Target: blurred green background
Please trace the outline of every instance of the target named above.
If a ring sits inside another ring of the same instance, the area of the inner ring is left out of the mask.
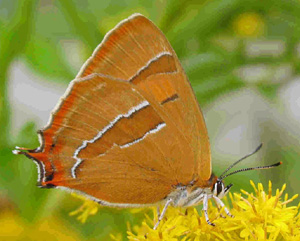
[[[242,163],[238,167],[246,167],[271,164],[278,161],[283,161],[284,165],[272,170],[247,172],[231,176],[225,181],[234,183],[233,191],[237,191],[241,188],[251,191],[249,180],[260,181],[266,186],[268,180],[272,180],[274,187],[280,187],[286,182],[289,195],[300,193],[299,163],[300,113],[300,2],[288,0],[212,0],[208,1],[180,0],[151,0],[120,0],[116,1],[78,0],[22,0],[18,1],[2,0],[0,6],[0,153],[1,160],[0,177],[0,240],[110,240],[110,233],[126,237],[127,221],[132,225],[140,223],[144,213],[133,213],[128,210],[102,208],[83,225],[68,213],[82,205],[81,200],[59,190],[44,190],[36,187],[37,171],[34,163],[22,156],[14,156],[11,152],[15,145],[33,148],[39,146],[36,131],[46,124],[50,113],[70,82],[93,50],[101,41],[106,33],[120,21],[137,12],[144,14],[160,27],[171,43],[183,65],[194,89],[205,116],[211,142],[214,173],[218,175],[232,162],[249,153],[263,141],[264,146],[260,152]]]

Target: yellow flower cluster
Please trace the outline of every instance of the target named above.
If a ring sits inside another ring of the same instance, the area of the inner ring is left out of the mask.
[[[128,227],[128,239],[136,241],[145,240],[155,241],[160,240],[172,241],[179,240],[193,240],[197,241],[204,240],[208,241],[212,240],[216,241],[221,240],[245,240],[249,241],[256,240],[286,240],[293,241],[300,240],[300,219],[298,213],[300,205],[296,206],[286,206],[299,196],[297,194],[288,199],[288,194],[283,195],[286,185],[283,185],[282,190],[277,189],[275,195],[272,195],[272,183],[269,181],[269,186],[266,192],[261,183],[256,186],[251,180],[250,183],[254,189],[254,193],[249,193],[243,190],[240,193],[228,194],[232,205],[231,212],[234,216],[234,218],[229,217],[221,218],[226,216],[223,209],[220,211],[210,203],[208,211],[210,220],[216,224],[215,227],[208,225],[203,215],[199,215],[198,211],[194,207],[186,208],[181,208],[169,207],[164,218],[159,225],[157,230],[153,230],[153,226],[157,220],[147,216],[140,226]],[[83,224],[89,216],[94,214],[98,211],[99,205],[95,202],[91,201],[80,195],[73,194],[84,201],[83,205],[78,209],[69,215],[79,215],[78,218]],[[111,235],[112,239],[117,240],[122,240],[122,237]],[[156,208],[153,208],[153,215],[157,218],[157,213]],[[229,208],[228,199],[225,196],[224,201]]]
[[[231,213],[236,217],[232,218],[228,217],[224,218],[220,218],[220,213],[216,207],[210,205],[209,210],[209,218],[217,225],[214,227],[207,224],[204,217],[199,215],[196,209],[192,207],[188,209],[169,207],[164,219],[160,224],[157,230],[153,230],[153,226],[156,221],[147,216],[140,226],[134,226],[128,233],[128,240],[164,240],[168,241],[183,240],[208,240],[296,240],[300,240],[300,224],[298,212],[300,205],[287,207],[287,204],[293,201],[299,195],[295,195],[289,199],[287,194],[283,195],[286,185],[283,185],[282,190],[276,190],[276,194],[272,196],[272,185],[271,181],[266,192],[260,182],[257,187],[250,181],[255,193],[249,193],[241,189],[241,194],[228,194],[232,204]],[[156,209],[153,207],[154,217],[157,217]],[[228,199],[224,202],[228,204]]]

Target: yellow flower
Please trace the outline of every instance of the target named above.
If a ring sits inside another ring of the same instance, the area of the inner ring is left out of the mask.
[[[99,204],[94,201],[90,200],[83,196],[75,193],[71,193],[71,195],[82,200],[83,200],[83,204],[76,210],[73,211],[68,214],[71,216],[78,215],[77,218],[81,223],[85,223],[87,219],[90,215],[94,215],[97,213],[100,206]]]
[[[6,207],[1,207],[0,224],[0,239],[6,241],[34,240],[52,241],[57,240],[72,241],[83,240],[84,237],[79,234],[76,230],[70,229],[68,225],[60,219],[54,215],[49,215],[38,218],[31,222],[23,218],[19,215],[12,209],[6,209]]]
[[[249,13],[244,13],[239,15],[233,22],[233,27],[235,31],[239,36],[244,37],[256,37],[262,34],[264,29],[264,22],[260,15],[256,13],[248,12]]]
[[[218,209],[210,204],[209,210],[209,218],[217,225],[214,227],[207,224],[204,217],[199,215],[196,209],[192,207],[188,208],[181,208],[169,207],[164,218],[160,224],[157,230],[153,230],[153,226],[156,221],[147,216],[140,226],[135,226],[128,230],[128,240],[166,240],[170,241],[181,240],[247,240],[300,240],[300,223],[298,213],[299,206],[291,206],[287,207],[287,204],[293,201],[299,195],[295,195],[289,199],[287,194],[283,195],[286,185],[283,185],[282,190],[276,190],[276,194],[272,196],[272,184],[270,181],[267,193],[260,182],[257,187],[251,180],[250,183],[254,189],[254,193],[249,193],[243,190],[238,194],[229,194],[232,205],[231,213],[236,217],[232,218],[228,217],[221,219]],[[154,217],[157,217],[156,208],[153,208]],[[224,197],[226,205],[228,206],[228,201]],[[221,210],[222,214],[225,211]]]

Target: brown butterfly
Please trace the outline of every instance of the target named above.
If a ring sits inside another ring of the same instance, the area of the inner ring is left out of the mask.
[[[135,207],[161,204],[165,205],[155,229],[169,205],[180,206],[191,206],[203,202],[203,208],[207,223],[212,224],[207,216],[208,199],[213,198],[219,207],[224,205],[221,199],[229,190],[232,184],[225,187],[222,180],[227,176],[240,171],[267,168],[279,165],[280,163],[268,166],[238,170],[225,176],[225,173],[244,158],[233,164],[218,178],[212,172],[210,146],[204,119],[190,84],[174,51],[164,35],[151,21],[139,14],[134,14],[120,23],[106,35],[104,39],[81,69],[54,110],[46,127],[39,131],[40,147],[33,150],[17,147],[14,154],[23,154],[36,162],[39,173],[38,183],[41,187],[62,189],[78,192],[103,205],[115,207]],[[231,215],[226,207],[226,214]]]

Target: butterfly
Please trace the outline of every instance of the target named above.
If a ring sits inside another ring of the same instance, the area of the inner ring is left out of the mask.
[[[48,124],[38,132],[40,143],[39,148],[31,149],[16,147],[15,154],[22,154],[34,161],[38,168],[38,186],[46,188],[57,188],[80,193],[102,205],[114,207],[137,207],[163,204],[164,208],[159,217],[154,229],[158,227],[169,205],[180,206],[190,206],[202,203],[207,223],[212,225],[207,214],[208,200],[213,198],[219,207],[225,204],[220,200],[230,189],[232,185],[224,186],[223,179],[227,176],[240,171],[273,167],[280,164],[279,162],[270,166],[244,169],[225,175],[225,173],[244,158],[231,165],[219,178],[212,173],[210,144],[204,119],[194,93],[175,52],[162,32],[148,19],[140,14],[134,14],[120,23],[105,36],[102,42],[83,66],[51,114]],[[224,211],[231,217],[229,210],[225,207]],[[260,145],[255,151],[259,151]]]

